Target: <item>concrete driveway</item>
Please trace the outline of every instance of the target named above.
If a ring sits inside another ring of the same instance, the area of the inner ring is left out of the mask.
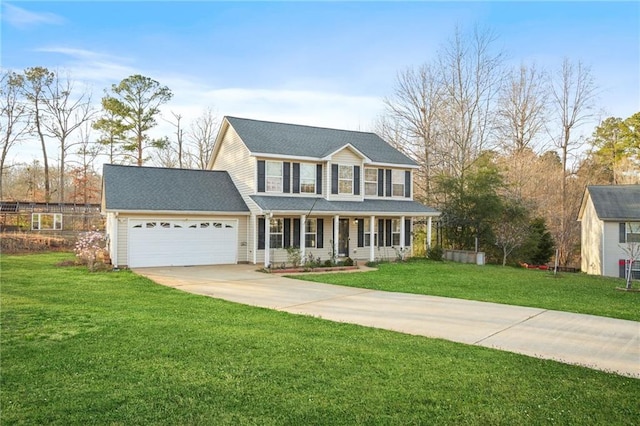
[[[498,349],[616,373],[622,375],[640,378],[640,322],[547,310],[457,299],[370,290],[293,280],[276,275],[257,272],[255,265],[224,265],[213,266],[140,268],[133,271],[158,283],[192,293],[249,305],[263,307],[296,314],[310,315],[333,321],[350,323]]]

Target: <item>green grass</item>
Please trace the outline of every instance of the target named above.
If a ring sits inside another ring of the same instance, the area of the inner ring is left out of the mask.
[[[449,262],[437,262],[421,259],[415,259],[404,263],[385,263],[378,265],[379,270],[363,273],[307,275],[299,275],[294,277],[304,280],[370,289],[458,298],[540,308],[640,321],[640,292],[621,292],[615,287],[624,287],[624,280],[620,279],[571,273],[564,273],[554,276],[552,272],[491,265],[481,266]]]
[[[576,424],[635,424],[640,416],[640,380],[574,366],[483,348],[250,307],[187,293],[158,285],[127,271],[90,274],[81,268],[52,266],[69,255],[0,256],[1,278],[1,369],[0,384],[1,424],[118,425],[258,424],[262,425],[421,424]]]

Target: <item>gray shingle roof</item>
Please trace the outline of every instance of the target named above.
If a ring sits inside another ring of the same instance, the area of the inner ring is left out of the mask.
[[[227,172],[223,171],[213,171],[126,166],[105,164],[103,170],[103,177],[105,206],[107,210],[181,211],[232,212],[248,212],[248,208],[236,188]]]
[[[640,185],[617,185],[613,186],[588,186],[588,190],[595,209],[598,216],[601,220],[640,220]]]
[[[438,211],[411,200],[406,201],[369,199],[361,202],[357,201],[329,201],[323,198],[303,197],[282,197],[255,195],[250,196],[258,205],[262,209],[268,211],[281,211],[323,213],[342,213],[346,212],[351,213],[371,214],[386,213],[402,213],[428,216],[439,215]]]
[[[374,133],[333,129],[263,121],[233,117],[226,117],[247,147],[253,153],[258,153],[322,158],[334,152],[347,144],[350,144],[374,162],[404,165],[415,165],[416,163],[394,148]]]

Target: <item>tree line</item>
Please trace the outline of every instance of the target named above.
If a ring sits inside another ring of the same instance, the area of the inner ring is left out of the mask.
[[[476,28],[468,33],[456,28],[453,37],[441,46],[434,58],[420,66],[407,68],[398,73],[393,93],[385,99],[385,111],[376,124],[377,132],[418,163],[414,193],[416,198],[441,210],[439,243],[446,248],[474,249],[478,246],[496,261],[543,263],[548,261],[557,249],[559,263],[567,265],[579,255],[579,225],[577,215],[586,184],[640,183],[640,112],[624,119],[612,117],[603,119],[589,138],[580,131],[597,120],[599,89],[588,65],[565,58],[555,69],[545,70],[534,64],[523,63],[511,69],[507,64],[506,53],[497,48],[498,39],[491,31]]]
[[[42,67],[30,67],[21,72],[3,69],[0,76],[0,132],[2,139],[2,149],[0,155],[0,200],[86,203],[99,201],[100,177],[95,168],[96,159],[104,158],[111,164],[132,164],[140,166],[149,161],[161,166],[205,169],[211,153],[219,120],[210,108],[204,111],[186,127],[180,114],[171,111],[172,119],[167,121],[175,130],[174,134],[155,139],[150,136],[150,130],[157,126],[160,118],[160,107],[172,98],[173,94],[169,88],[146,76],[132,75],[111,86],[102,97],[99,110],[93,103],[91,91],[77,82],[67,73]],[[9,161],[10,153],[24,145],[39,145],[42,157],[28,164]],[[48,151],[52,145],[56,147],[55,157],[57,161],[51,165],[52,153]]]
[[[496,47],[499,39],[490,31],[476,28],[468,33],[458,29],[428,62],[399,71],[392,93],[384,100],[385,110],[374,126],[377,133],[418,163],[413,190],[415,198],[442,211],[438,245],[447,248],[484,250],[494,261],[541,263],[548,261],[556,247],[560,264],[572,263],[579,252],[579,223],[575,220],[586,185],[636,183],[640,181],[640,112],[624,118],[610,117],[602,119],[590,136],[585,136],[585,127],[598,121],[598,86],[588,65],[566,58],[554,69],[543,69],[534,63],[508,67],[507,54]],[[211,155],[219,120],[210,108],[186,126],[181,115],[172,111],[169,118],[160,117],[160,107],[172,99],[172,90],[149,77],[134,74],[105,90],[98,109],[93,105],[90,90],[74,81],[67,73],[35,66],[20,72],[1,70],[0,94],[2,151],[0,157],[0,199],[58,202],[98,202],[100,191],[100,177],[93,163],[100,157],[113,164],[143,165],[151,160],[157,166],[204,169]],[[9,153],[22,144],[38,145],[43,156],[29,164],[8,162]],[[157,139],[149,134],[161,118],[174,132]],[[47,149],[53,141],[56,148],[54,165]]]

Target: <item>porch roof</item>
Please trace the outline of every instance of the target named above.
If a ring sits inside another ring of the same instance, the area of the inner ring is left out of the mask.
[[[361,215],[401,215],[424,216],[439,216],[440,212],[432,208],[423,205],[413,200],[389,200],[367,199],[363,201],[329,201],[324,198],[312,197],[290,197],[251,195],[252,200],[264,211],[275,213],[291,213],[316,215],[322,213],[330,214]]]

